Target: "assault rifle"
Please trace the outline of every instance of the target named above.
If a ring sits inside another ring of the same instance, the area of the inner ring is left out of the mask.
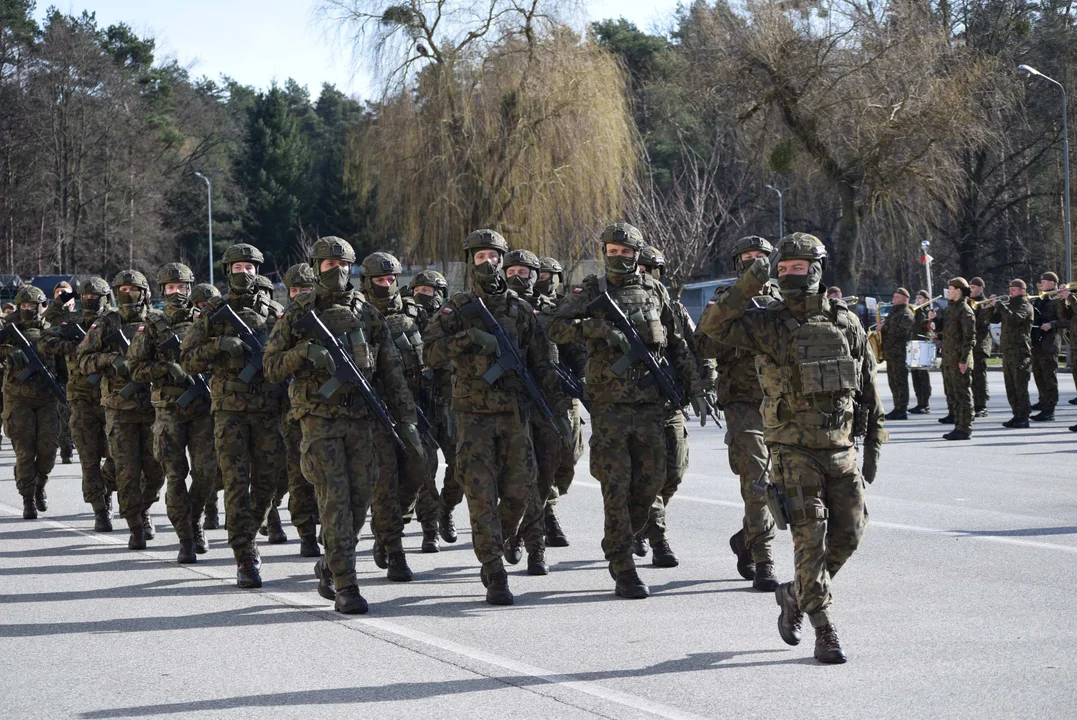
[[[86,332],[78,322],[69,321],[62,324],[61,328],[64,335],[77,343],[81,343],[86,336]],[[87,384],[93,387],[98,386],[102,377],[100,373],[96,373],[86,376]]]
[[[562,362],[559,361],[555,366],[561,387],[564,392],[571,397],[578,400],[587,407],[584,397],[584,390],[583,385],[573,372]]]
[[[104,341],[117,344],[121,349],[121,354],[126,357],[130,347],[130,343],[123,330],[121,325]],[[143,383],[129,382],[119,393],[124,400],[128,400],[148,386],[148,383]]]
[[[245,384],[249,384],[262,372],[263,344],[260,338],[253,331],[235,312],[229,304],[225,303],[214,313],[211,319],[212,323],[226,322],[230,324],[244,343],[251,349],[249,360],[247,364],[238,375],[238,380]]]
[[[198,373],[190,377],[189,388],[176,400],[179,407],[186,408],[193,402],[200,398],[210,399],[210,388],[204,374]],[[173,332],[170,338],[158,347],[163,351],[173,353],[178,357],[180,349],[180,341],[177,335]]]
[[[30,342],[16,325],[12,323],[4,323],[0,333],[0,341],[7,341],[22,351],[26,358],[27,364],[15,377],[21,382],[25,382],[36,373],[44,379],[49,388],[62,404],[67,405],[66,394],[36,351],[34,344]]]

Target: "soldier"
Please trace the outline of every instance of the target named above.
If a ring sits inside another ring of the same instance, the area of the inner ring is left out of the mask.
[[[832,286],[827,289],[826,294],[828,299],[841,300],[843,296],[841,288],[837,286]]]
[[[975,316],[967,301],[970,293],[970,285],[963,277],[957,277],[950,280],[947,287],[948,304],[944,312],[942,347],[942,369],[947,396],[947,403],[954,417],[955,429],[942,437],[948,440],[970,440],[973,420],[973,404],[971,392],[971,371],[974,365],[973,350],[976,339]],[[933,310],[928,316],[934,321],[936,314]]]
[[[194,380],[178,364],[180,343],[194,322],[194,309],[190,302],[190,292],[195,277],[188,267],[179,263],[168,263],[158,270],[157,281],[165,306],[164,313],[149,315],[134,335],[127,355],[132,381],[152,384],[152,403],[157,412],[153,428],[155,456],[163,467],[166,477],[166,511],[179,540],[178,563],[196,563],[196,554],[207,553],[208,547],[202,525],[202,513],[215,480],[216,468],[213,427],[208,395],[199,392]],[[187,487],[188,474],[192,483]]]
[[[71,426],[71,409],[69,405],[60,403],[58,407],[59,415],[59,448],[62,464],[71,464],[74,447]],[[75,295],[71,285],[66,281],[61,281],[53,288],[53,301],[46,310],[46,317],[52,307],[57,306],[66,314],[73,314],[75,310]],[[69,379],[70,370],[64,357],[60,356],[56,359],[57,381],[66,386]],[[58,324],[45,317],[45,321],[51,327]]]
[[[128,547],[132,550],[145,549],[147,540],[155,538],[155,530],[149,510],[158,499],[165,480],[163,469],[154,454],[154,427],[155,413],[149,386],[131,378],[127,353],[130,341],[146,323],[157,319],[158,313],[148,306],[149,284],[143,273],[133,270],[123,270],[110,283],[118,304],[118,310],[110,310],[93,323],[77,350],[78,368],[85,375],[101,374],[101,403],[105,410],[105,429],[111,455],[114,461],[120,514],[127,522],[130,532]]]
[[[318,506],[313,484],[303,475],[300,449],[302,441],[301,427],[289,400],[285,398],[281,424],[281,430],[286,457],[287,490],[289,497],[288,508],[292,523],[300,534],[300,557],[319,557],[321,553],[317,538]],[[317,279],[308,263],[300,263],[290,267],[285,273],[284,282],[291,300],[295,303],[297,297],[313,292]]]
[[[911,339],[929,341],[933,339],[934,324],[929,317],[931,297],[926,290],[919,290],[916,296],[915,303],[920,307],[914,311],[914,320]],[[914,392],[918,404],[908,412],[912,414],[927,414],[931,412],[929,403],[932,391],[931,386],[930,372],[926,369],[912,369],[911,374]],[[940,423],[953,423],[953,417],[939,418]]]
[[[882,337],[883,357],[887,367],[887,379],[893,398],[894,408],[884,416],[889,420],[907,420],[909,393],[907,357],[907,344],[913,332],[915,317],[908,304],[910,292],[901,286],[893,294],[891,311],[882,324]]]
[[[666,463],[666,479],[652,505],[648,523],[643,533],[634,539],[633,553],[643,558],[646,554],[648,541],[652,549],[652,564],[657,567],[675,567],[680,564],[667,539],[667,507],[684,477],[689,461],[688,433],[686,427],[686,416],[682,407],[672,407],[665,423],[665,435],[667,452]],[[695,325],[683,304],[676,300],[669,299],[677,334],[685,338],[690,354],[697,364],[697,371],[707,388],[713,387],[716,379],[714,360],[705,360],[700,357]],[[639,270],[660,282],[666,266],[664,255],[657,247],[644,247],[640,255]],[[705,411],[700,417],[701,426],[705,426],[708,415]]]
[[[479,317],[465,315],[462,310],[480,298],[509,338],[514,340],[521,360],[530,369],[555,414],[566,413],[569,405],[560,391],[550,355],[550,347],[535,318],[531,306],[508,287],[500,272],[508,246],[502,235],[487,228],[470,233],[463,244],[472,278],[472,290],[453,295],[429,324],[423,336],[427,363],[435,368],[452,363],[452,403],[457,425],[457,477],[467,496],[475,554],[482,565],[480,577],[487,589],[486,602],[493,605],[512,605],[513,599],[503,561],[505,540],[518,531],[536,480],[536,458],[529,425],[533,402],[516,370],[508,371],[490,383],[482,377],[494,366],[501,351],[496,337]],[[562,433],[571,433],[571,428],[562,428]]]
[[[612,323],[604,310],[593,311],[588,307],[606,292],[632,323],[649,352],[664,363],[669,361],[684,383],[698,416],[705,411],[705,388],[684,338],[679,333],[667,290],[650,275],[638,272],[639,257],[645,247],[641,231],[626,223],[616,223],[605,228],[599,240],[606,261],[603,277],[591,275],[566,295],[549,326],[549,336],[555,343],[587,342],[588,353],[585,394],[593,425],[590,443],[590,470],[601,483],[605,518],[602,546],[618,596],[635,600],[649,597],[649,588],[638,576],[633,557],[633,539],[645,531],[653,504],[667,479],[665,426],[672,408],[645,364],[638,359],[618,374],[612,367],[632,349],[628,340]]]
[[[762,406],[765,441],[771,453],[776,490],[784,492],[783,508],[792,531],[797,581],[780,585],[774,594],[781,609],[778,624],[783,641],[791,645],[800,644],[802,616],[806,613],[816,631],[815,659],[826,664],[846,661],[831,615],[831,580],[853,553],[866,530],[867,518],[863,482],[874,482],[881,445],[885,440],[882,411],[875,387],[875,360],[867,346],[866,335],[856,317],[843,303],[823,297],[819,287],[827,250],[817,238],[802,232],[784,237],[778,246],[778,279],[783,301],[759,308],[752,303],[769,278],[769,261],[757,258],[722,300],[707,310],[701,320],[701,329],[707,334],[757,355],[756,363],[765,397]],[[856,436],[866,433],[863,475],[856,466]]]
[[[29,353],[14,343],[5,340],[0,346],[0,359],[4,362],[3,402],[3,423],[15,454],[14,474],[17,489],[23,499],[23,519],[35,519],[48,509],[46,486],[55,463],[59,428],[57,407],[58,401],[43,372],[34,372],[24,379],[18,377],[30,362]],[[18,311],[9,316],[6,322],[12,323],[36,350],[46,326],[42,316],[46,298],[42,289],[24,284],[13,298]],[[55,359],[43,354],[42,359],[55,378]]]
[[[223,486],[219,464],[215,472],[215,481],[204,511],[203,528],[211,530],[221,527],[219,517],[218,494]],[[214,285],[207,283],[200,283],[193,286],[190,298],[196,319],[211,299],[220,297],[220,293]]]
[[[987,404],[990,398],[988,387],[987,361],[991,354],[992,346],[990,327],[990,317],[991,311],[984,293],[984,281],[979,277],[974,277],[969,282],[971,290],[971,304],[974,310],[976,334],[976,339],[973,351],[972,388],[975,418],[984,418],[988,416]]]
[[[698,339],[701,356],[717,358],[718,373],[716,385],[717,404],[724,412],[727,427],[725,437],[730,468],[739,478],[744,510],[741,528],[730,538],[730,546],[737,558],[737,570],[745,580],[752,580],[755,590],[773,592],[778,584],[774,572],[772,545],[775,535],[775,524],[765,500],[753,486],[769,472],[760,405],[764,397],[759,381],[753,354],[716,340],[697,330],[695,334]],[[734,243],[731,253],[735,270],[741,277],[756,258],[769,258],[774,247],[764,238],[749,235]],[[760,307],[780,300],[780,294],[773,283],[768,282],[760,289],[760,295],[752,301]],[[717,288],[707,307],[712,307],[725,297],[729,288]]]
[[[555,258],[547,256],[540,258],[540,267],[539,276],[534,289],[535,295],[541,297],[549,297],[558,302],[564,297],[565,291],[564,274],[563,265]]]
[[[1010,282],[1009,302],[1002,302],[993,296],[989,302],[992,309],[991,321],[1001,323],[1000,347],[1003,361],[1003,371],[1007,398],[1014,416],[1002,426],[1009,428],[1028,428],[1031,409],[1028,388],[1032,365],[1031,344],[1030,336],[1035,312],[1026,295],[1026,283],[1019,278]]]
[[[373,555],[377,566],[386,570],[389,580],[406,582],[413,579],[401,542],[404,530],[403,516],[414,504],[423,532],[422,549],[423,553],[438,552],[437,527],[439,509],[436,499],[420,491],[427,483],[427,476],[435,474],[437,447],[430,438],[424,436],[422,452],[413,447],[398,448],[382,424],[372,429],[376,445],[384,450],[378,454],[378,476],[373,488],[371,522],[375,535]],[[381,320],[392,344],[397,348],[402,372],[415,403],[424,396],[421,328],[427,324],[427,314],[414,299],[401,297],[397,279],[403,268],[396,257],[384,252],[376,252],[364,258],[360,270],[360,282],[365,298],[381,315]]]
[[[320,338],[295,326],[312,310],[335,337],[340,337],[363,376],[378,378],[401,435],[414,447],[420,447],[413,401],[402,372],[400,357],[380,315],[349,283],[350,271],[356,256],[350,244],[337,237],[320,238],[313,246],[308,262],[317,272],[315,291],[298,295],[274,329],[265,352],[266,377],[271,381],[282,382],[293,376],[289,391],[292,407],[302,429],[302,472],[316,487],[326,556],[315,565],[319,594],[334,601],[337,612],[360,615],[369,609],[356,584],[355,549],[378,473],[376,454],[391,450],[376,443],[373,427],[378,422],[359,390],[348,383],[340,386],[327,398],[318,391],[337,374],[336,364]]]
[[[108,310],[111,290],[108,283],[100,277],[89,277],[79,284],[81,312],[67,311],[62,303],[53,303],[45,312],[45,320],[50,326],[43,335],[39,345],[45,354],[65,357],[68,369],[67,396],[71,414],[72,437],[78,452],[82,473],[82,489],[84,501],[92,507],[95,517],[94,531],[99,532],[112,532],[112,493],[116,492],[115,467],[109,452],[105,432],[105,411],[101,404],[100,376],[89,377],[78,369],[76,354],[80,340],[92,324]]]
[[[1055,290],[1058,283],[1058,276],[1052,272],[1047,272],[1042,275],[1039,285],[1040,295],[1031,301],[1035,314],[1031,336],[1032,358],[1032,371],[1038,393],[1038,402],[1030,408],[1039,412],[1030,419],[1034,421],[1053,421],[1055,408],[1058,402],[1058,390],[1057,371],[1061,340],[1059,333],[1059,298],[1047,295]]]
[[[228,282],[228,296],[209,299],[181,345],[181,366],[189,375],[210,371],[211,405],[214,416],[215,447],[225,492],[228,540],[237,564],[237,586],[241,588],[261,588],[260,558],[255,542],[258,529],[266,520],[283,454],[283,444],[278,428],[280,413],[279,388],[266,381],[252,347],[245,342],[234,325],[223,319],[215,319],[215,314],[228,306],[250,329],[258,341],[264,341],[270,316],[279,313],[277,307],[256,291],[257,272],[264,259],[262,253],[250,244],[238,244],[227,248],[221,260]]]

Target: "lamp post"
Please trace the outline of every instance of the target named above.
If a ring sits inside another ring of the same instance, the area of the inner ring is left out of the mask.
[[[784,235],[783,201],[782,192],[774,186],[767,184],[765,187],[775,192],[778,196],[779,212],[779,236],[778,234],[779,241]]]
[[[214,267],[213,244],[212,196],[211,191],[211,182],[209,178],[198,172],[193,173],[207,184],[207,208],[208,230],[209,273],[209,284],[214,285]]]
[[[1068,136],[1066,91],[1062,84],[1028,65],[1019,65],[1016,71],[1025,76],[1037,76],[1058,87],[1062,94],[1063,163],[1064,177],[1064,209],[1065,273],[1065,281],[1068,283],[1072,281],[1072,254],[1071,235],[1069,149]]]

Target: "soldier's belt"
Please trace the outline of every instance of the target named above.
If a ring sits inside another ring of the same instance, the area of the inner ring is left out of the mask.
[[[263,388],[261,383],[253,383],[249,384],[240,382],[230,381],[223,382],[223,388],[226,393],[237,393],[248,394],[261,392]]]
[[[186,390],[180,388],[169,386],[165,386],[158,389],[162,395],[167,395],[173,397],[178,397],[183,395]]]

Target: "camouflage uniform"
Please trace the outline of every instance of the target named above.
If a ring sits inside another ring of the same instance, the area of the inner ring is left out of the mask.
[[[908,410],[909,396],[909,371],[907,363],[907,344],[913,333],[915,316],[908,303],[893,305],[889,314],[882,324],[882,338],[883,356],[886,363],[887,379],[893,398],[893,409],[896,414]],[[927,396],[922,399],[919,388],[917,394],[918,406],[922,401],[925,405],[930,394],[930,386],[928,382]]]
[[[932,389],[929,369],[912,369],[911,373],[914,392],[917,402],[917,408],[925,409],[929,408]],[[915,311],[913,329],[913,335],[911,339],[922,340],[933,340],[933,323],[928,316],[930,309],[928,305]]]
[[[655,499],[667,481],[667,446],[665,428],[672,409],[655,382],[645,382],[650,373],[639,360],[619,375],[611,369],[624,353],[616,347],[624,338],[601,312],[593,315],[587,306],[606,291],[631,321],[650,352],[660,358],[667,357],[694,399],[703,395],[704,387],[684,338],[679,333],[667,290],[650,275],[641,274],[633,263],[644,248],[642,234],[631,225],[620,223],[606,227],[600,239],[604,249],[608,243],[635,249],[636,257],[606,258],[607,272],[603,277],[589,276],[564,299],[549,326],[549,338],[558,343],[585,342],[588,348],[585,394],[591,414],[590,469],[602,486],[605,526],[602,546],[620,595],[635,598],[647,597],[649,590],[636,574],[632,551],[633,538],[645,531]]]
[[[1011,407],[1015,420],[1027,422],[1031,412],[1028,386],[1032,368],[1032,355],[1030,337],[1034,316],[1034,309],[1025,294],[1007,299],[1001,299],[994,305],[991,320],[1001,324],[1000,346],[1003,364],[1003,370],[1007,399]]]
[[[77,449],[82,472],[82,493],[85,502],[91,505],[98,519],[95,527],[101,531],[111,530],[112,493],[116,492],[115,465],[109,453],[105,429],[105,410],[101,403],[100,375],[91,380],[78,369],[76,354],[80,338],[108,307],[110,289],[107,282],[97,277],[83,280],[79,288],[81,295],[99,295],[99,308],[90,308],[84,299],[82,312],[65,311],[62,304],[54,303],[45,311],[45,318],[51,327],[42,336],[40,347],[45,354],[65,357],[68,369],[68,378],[66,391],[71,414],[72,436]]]
[[[217,467],[214,442],[214,422],[210,410],[210,398],[194,389],[193,382],[178,364],[180,344],[195,322],[194,310],[189,301],[189,292],[165,294],[164,286],[169,283],[193,283],[194,277],[189,268],[178,263],[170,263],[159,270],[158,284],[165,301],[165,313],[149,316],[133,337],[128,356],[132,381],[152,384],[152,403],[157,413],[153,427],[155,454],[167,477],[166,510],[181,545],[181,562],[193,562],[195,551],[205,552],[206,548],[202,527],[202,514],[215,480]],[[168,349],[161,346],[177,339]],[[189,489],[186,482],[189,474],[191,479]],[[188,404],[180,407],[181,398]]]
[[[984,415],[990,398],[987,370],[988,362],[992,349],[992,343],[990,327],[991,310],[982,293],[982,280],[974,278],[970,282],[973,288],[980,287],[981,291],[980,297],[973,296],[973,300],[978,303],[974,310],[976,338],[973,350],[972,388],[974,411],[977,416]]]
[[[0,360],[4,362],[3,402],[3,416],[4,427],[15,454],[14,472],[16,487],[24,502],[24,518],[31,519],[36,517],[35,509],[42,511],[47,509],[45,488],[56,459],[58,427],[57,399],[40,373],[34,373],[22,381],[18,376],[25,366],[25,353],[15,345],[5,341],[0,347]],[[37,348],[43,333],[47,328],[42,317],[41,307],[46,299],[41,289],[26,285],[18,291],[14,300],[17,309],[6,319],[20,330],[27,340]],[[38,351],[44,363],[55,376],[55,359]],[[37,303],[37,311],[24,311],[17,307],[25,303]]]
[[[318,392],[332,377],[326,366],[328,355],[319,339],[295,326],[312,309],[333,335],[342,338],[358,369],[368,377],[377,375],[385,392],[384,400],[398,422],[409,425],[416,438],[414,404],[402,372],[399,355],[376,309],[347,283],[348,265],[319,273],[315,291],[298,296],[275,327],[265,351],[266,377],[280,383],[292,377],[289,393],[294,415],[299,419],[302,432],[302,472],[316,487],[325,548],[325,566],[334,579],[339,610],[343,589],[348,588],[359,599],[355,567],[355,549],[378,473],[377,454],[388,449],[378,445],[372,429],[378,422],[358,390],[344,384],[327,399]],[[335,258],[350,264],[356,256],[346,241],[331,237],[318,240],[309,263],[318,268],[321,260]]]
[[[239,377],[252,360],[251,349],[243,347],[233,326],[226,321],[214,321],[214,315],[227,305],[239,316],[259,339],[264,340],[270,316],[276,316],[280,308],[255,290],[255,277],[249,273],[232,273],[231,266],[238,262],[249,262],[257,267],[262,261],[261,252],[249,245],[241,244],[228,248],[222,262],[229,279],[228,296],[210,299],[185,337],[181,349],[181,365],[188,374],[210,372],[211,408],[214,414],[215,447],[224,485],[229,544],[237,561],[237,585],[241,587],[260,587],[260,558],[254,541],[260,526],[265,522],[284,455],[279,427],[282,388],[266,380],[259,369],[247,384]]]
[[[219,463],[216,468],[214,484],[204,510],[204,529],[216,529],[220,527],[218,505],[218,495],[223,487],[223,483]],[[211,298],[220,297],[220,293],[215,286],[208,283],[200,283],[193,286],[191,294],[191,302],[194,309],[194,315],[197,320],[201,312]]]
[[[145,539],[151,539],[155,532],[150,521],[149,510],[158,499],[165,480],[163,469],[154,454],[153,428],[155,415],[149,384],[138,383],[131,378],[124,348],[119,337],[120,332],[129,342],[148,322],[156,320],[159,313],[147,306],[149,286],[145,276],[136,271],[124,270],[113,279],[112,286],[119,303],[119,311],[109,311],[92,324],[77,352],[79,370],[86,375],[101,374],[101,402],[105,409],[105,430],[110,452],[115,462],[117,491],[120,515],[125,518],[131,533],[129,549],[145,548]],[[138,297],[123,297],[118,288],[129,285],[139,288]]]
[[[1037,404],[1044,416],[1052,415],[1058,402],[1059,396],[1057,374],[1058,360],[1061,344],[1061,337],[1059,331],[1059,299],[1055,297],[1046,298],[1036,297],[1031,300],[1034,311],[1034,320],[1031,335],[1031,356],[1032,372],[1038,392]],[[1046,323],[1051,323],[1051,330],[1044,331],[1040,327]]]
[[[964,295],[960,300],[949,302],[944,313],[942,336],[942,369],[947,395],[947,403],[954,417],[955,429],[970,435],[973,421],[973,402],[971,392],[972,371],[974,366],[973,350],[976,339],[975,316]],[[958,280],[965,285],[955,286],[967,293],[969,287],[963,278],[956,278],[951,285]],[[962,372],[959,365],[963,363],[967,365],[966,370]]]
[[[70,464],[74,449],[71,425],[71,419],[72,411],[70,405],[59,403],[58,407],[59,421],[59,450],[63,464]],[[70,284],[63,280],[53,289],[54,299],[47,308],[45,321],[53,328],[61,323],[52,321],[48,316],[53,308],[57,308],[57,313],[74,314],[74,304],[69,308],[65,307],[74,297],[73,289]],[[61,355],[56,358],[56,381],[65,388],[69,381],[69,368],[65,357]],[[64,291],[56,295],[58,289]]]

